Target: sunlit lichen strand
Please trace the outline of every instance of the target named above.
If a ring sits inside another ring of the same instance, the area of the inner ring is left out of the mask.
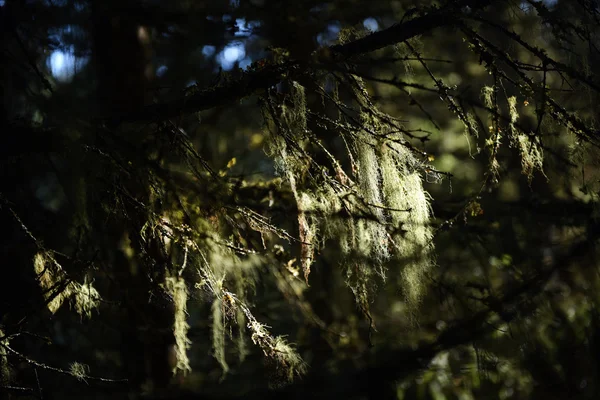
[[[44,293],[48,308],[51,313],[56,313],[65,300],[70,300],[71,306],[80,316],[90,318],[93,310],[99,307],[101,298],[97,290],[87,280],[83,284],[70,280],[63,268],[48,252],[40,251],[34,257],[34,269],[37,275],[38,281]]]
[[[424,190],[417,160],[408,148],[401,144],[404,139],[397,132],[401,129],[397,121],[378,110],[368,97],[368,93],[360,79],[356,79],[355,95],[362,107],[361,120],[362,128],[356,146],[359,166],[358,171],[360,195],[369,207],[370,219],[367,224],[361,221],[357,223],[356,236],[358,247],[362,257],[376,260],[375,266],[399,264],[399,279],[409,310],[414,310],[422,297],[425,285],[425,275],[432,265],[432,232],[429,222],[431,215],[428,195]],[[364,274],[363,278],[353,280],[360,285],[352,289],[356,293],[365,293],[365,282],[370,280],[364,268],[358,267],[355,271]],[[379,274],[384,275],[386,271],[382,267],[378,267]]]
[[[428,222],[431,216],[428,196],[422,185],[419,163],[409,149],[401,144],[405,139],[398,133],[401,129],[397,120],[379,111],[370,98],[365,84],[359,77],[349,76],[347,78],[360,111],[356,120],[358,124],[350,129],[349,159],[353,160],[354,181],[348,178],[333,155],[313,136],[309,136],[306,130],[306,118],[296,114],[306,112],[305,90],[296,83],[291,84],[283,107],[278,111],[272,107],[266,115],[271,137],[268,153],[274,158],[280,174],[286,177],[297,204],[301,263],[307,281],[319,242],[327,238],[337,238],[344,257],[342,264],[347,282],[364,314],[370,318],[369,305],[376,286],[377,277],[385,281],[389,266],[394,264],[409,308],[415,309],[423,295],[425,275],[432,265],[432,232]],[[302,144],[306,137],[322,149],[332,165],[324,169],[323,179],[312,177],[307,180],[309,164],[315,163],[304,155]],[[330,168],[336,173],[332,176],[326,172]]]
[[[516,123],[519,117],[516,105],[517,101],[515,96],[512,96],[507,99],[509,107],[509,131],[511,135],[511,145],[516,146],[518,148],[521,159],[521,168],[522,174],[526,176],[530,185],[532,181],[534,173],[536,170],[544,174],[543,167],[544,156],[539,137],[531,136],[527,135],[516,127]]]
[[[422,297],[424,289],[425,274],[433,266],[432,255],[432,239],[433,235],[429,223],[431,216],[431,211],[428,194],[424,190],[421,177],[418,172],[411,167],[415,162],[414,156],[403,146],[393,142],[387,142],[382,147],[381,164],[383,190],[386,203],[389,209],[389,217],[391,222],[394,253],[403,265],[400,275],[402,286],[408,305],[414,309]]]
[[[8,346],[8,339],[4,337],[6,335],[2,329],[0,329],[0,385],[5,386],[10,382],[10,371],[7,354],[7,350],[4,346]]]
[[[253,287],[256,279],[256,271],[260,265],[264,265],[265,259],[256,254],[249,254],[243,258],[238,256],[229,248],[221,243],[216,232],[211,231],[210,227],[206,225],[206,237],[188,242],[191,250],[199,259],[197,270],[200,279],[194,286],[212,298],[211,313],[213,355],[221,367],[224,378],[230,369],[228,357],[227,338],[233,336],[232,326],[237,325],[240,338],[237,341],[238,359],[243,359],[247,352],[243,337],[245,330],[249,330],[252,342],[261,348],[267,359],[275,361],[272,365],[277,374],[283,374],[291,379],[302,375],[306,369],[304,362],[291,346],[283,354],[276,350],[277,343],[283,339],[272,335],[264,324],[259,323],[252,313],[245,300],[245,293]],[[230,284],[237,289],[237,294],[231,291],[225,286]]]
[[[299,182],[308,169],[308,161],[304,156],[302,146],[307,130],[306,113],[307,113],[305,88],[296,82],[289,82],[289,92],[285,102],[276,110],[271,110],[271,117],[276,128],[272,138],[269,151],[275,159],[276,165],[280,173],[287,177],[297,205],[298,234],[301,250],[301,264],[306,282],[314,259],[316,232],[317,228],[314,218],[310,218],[307,214],[305,200],[307,199],[299,188]]]
[[[173,374],[181,371],[184,375],[191,371],[187,351],[190,348],[191,342],[188,338],[189,325],[186,316],[188,292],[185,281],[180,277],[168,276],[165,281],[165,286],[167,291],[173,300],[174,310],[174,318],[173,331],[175,339],[175,352],[176,364],[173,368]]]

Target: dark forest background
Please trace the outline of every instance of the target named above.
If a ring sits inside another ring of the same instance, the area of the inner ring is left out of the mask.
[[[600,397],[600,272],[598,263],[599,123],[600,4],[597,0],[291,1],[265,0],[158,1],[108,0],[0,0],[0,230],[0,399],[125,398],[174,399],[178,398],[513,399],[594,399]]]

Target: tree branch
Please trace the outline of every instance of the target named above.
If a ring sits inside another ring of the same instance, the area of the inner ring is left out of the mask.
[[[302,75],[308,71],[308,66],[297,61],[291,60],[285,63],[267,66],[260,69],[244,73],[242,77],[221,86],[207,88],[196,93],[171,102],[150,105],[136,112],[112,118],[111,122],[117,125],[124,122],[158,121],[177,116],[209,109],[228,104],[252,94],[258,90],[272,87],[286,77]],[[428,32],[438,27],[453,25],[457,23],[463,10],[468,6],[472,11],[488,6],[493,0],[456,0],[450,2],[445,6],[405,22],[342,45],[336,45],[329,48],[334,60],[343,59],[366,53],[397,43],[405,41]]]

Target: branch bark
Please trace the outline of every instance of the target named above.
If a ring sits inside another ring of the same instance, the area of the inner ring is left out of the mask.
[[[117,125],[124,122],[145,122],[156,121],[222,106],[228,104],[252,94],[261,89],[265,89],[273,86],[280,82],[284,77],[298,76],[308,72],[308,66],[298,61],[291,60],[282,64],[270,65],[254,71],[244,73],[242,77],[224,85],[201,90],[194,94],[171,102],[149,105],[138,111],[112,118],[112,122]],[[470,12],[487,7],[495,0],[455,0],[442,7],[420,16],[357,40],[341,45],[336,45],[329,48],[334,59],[341,60],[374,51],[393,44],[405,41],[428,32],[438,27],[456,25],[461,18],[461,14],[469,7]]]

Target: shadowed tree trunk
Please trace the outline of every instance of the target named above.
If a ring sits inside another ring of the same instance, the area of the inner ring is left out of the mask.
[[[119,284],[119,293],[114,293],[115,297],[120,299],[123,308],[121,315],[121,351],[123,364],[133,392],[140,393],[140,387],[145,391],[159,391],[168,386],[172,375],[168,360],[169,349],[173,341],[171,330],[173,315],[166,299],[149,295],[161,291],[158,285],[164,281],[164,273],[167,261],[155,245],[144,246],[140,237],[140,232],[148,216],[143,211],[133,206],[126,210],[130,219],[129,226],[135,226],[134,230],[128,230],[124,227],[129,223],[117,223],[108,233],[116,248],[122,248],[122,255],[115,260],[115,275]],[[94,59],[97,75],[97,98],[100,114],[126,113],[144,106],[148,99],[148,85],[153,75],[151,60],[151,47],[149,30],[138,23],[130,11],[135,9],[135,4],[121,1],[94,1],[93,8]],[[145,204],[151,203],[149,190],[133,179],[122,183],[124,189],[133,197]],[[135,249],[137,254],[145,254],[149,257],[128,257],[122,241],[126,236],[131,242],[130,247]],[[129,136],[122,139],[135,145],[142,141],[146,132],[142,130],[135,136]]]

